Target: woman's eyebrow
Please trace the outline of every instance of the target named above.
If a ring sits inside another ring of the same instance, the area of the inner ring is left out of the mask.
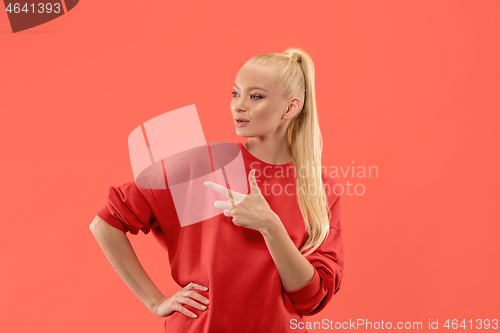
[[[255,86],[251,87],[250,86],[247,90],[257,89],[265,91],[269,93],[270,93],[269,91],[263,88]],[[239,89],[239,87],[235,84],[233,84],[233,86]]]

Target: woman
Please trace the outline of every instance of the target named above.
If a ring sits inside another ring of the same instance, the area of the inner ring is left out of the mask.
[[[343,265],[343,254],[341,237],[339,196],[333,192],[335,183],[321,171],[322,140],[316,110],[313,61],[302,49],[291,48],[280,54],[265,54],[250,59],[240,70],[235,79],[231,110],[238,136],[249,138],[246,142],[239,144],[248,176],[249,194],[245,196],[236,192],[226,201],[215,201],[215,207],[220,208],[222,214],[189,226],[180,227],[169,189],[165,190],[148,190],[137,186],[133,181],[117,187],[111,186],[107,205],[99,211],[90,228],[113,267],[131,289],[156,316],[167,317],[164,332],[306,332],[301,317],[314,314],[324,308],[332,296],[339,290]],[[151,230],[162,246],[168,251],[172,277],[183,288],[170,297],[163,295],[150,279],[137,259],[125,233],[137,234],[140,229],[146,234]],[[226,186],[205,182],[206,186],[222,193],[227,193]],[[233,196],[245,197],[234,205]]]

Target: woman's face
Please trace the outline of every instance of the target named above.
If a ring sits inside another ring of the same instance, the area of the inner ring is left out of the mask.
[[[269,67],[249,64],[245,64],[236,75],[234,85],[233,98],[231,102],[231,110],[236,129],[236,134],[241,137],[265,136],[276,133],[285,132],[291,117],[286,111],[288,110],[288,103],[282,96],[281,88],[276,79],[276,73]],[[242,123],[238,119],[244,120]]]

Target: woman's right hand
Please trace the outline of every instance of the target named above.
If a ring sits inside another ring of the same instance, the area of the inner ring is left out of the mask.
[[[209,289],[197,283],[190,282],[190,283],[170,297],[163,296],[158,302],[158,303],[153,309],[154,314],[160,317],[165,317],[171,315],[175,310],[191,318],[196,318],[197,316],[182,305],[186,304],[194,308],[205,311],[209,302],[207,298],[195,291],[195,289],[206,291]]]

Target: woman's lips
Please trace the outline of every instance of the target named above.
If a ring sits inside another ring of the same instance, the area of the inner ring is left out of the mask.
[[[236,126],[238,127],[242,127],[246,126],[249,122],[250,121],[243,121],[235,120]]]

